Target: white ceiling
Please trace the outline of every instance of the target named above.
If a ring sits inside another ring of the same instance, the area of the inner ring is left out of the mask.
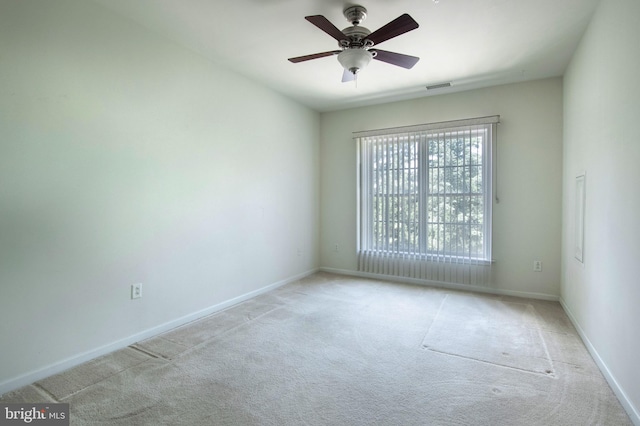
[[[360,4],[368,9],[368,18],[361,24],[373,31],[404,13],[409,14],[420,24],[420,28],[380,44],[380,48],[422,58],[413,69],[408,70],[375,60],[359,74],[358,83],[341,83],[342,69],[335,56],[294,64],[286,58],[338,49],[336,40],[305,20],[303,16],[322,14],[340,29],[350,26],[342,14],[343,7],[353,3],[337,0],[94,0],[99,3],[216,62],[264,84],[319,111],[326,111],[500,84],[562,75],[599,0],[438,0],[362,0]],[[452,88],[427,91],[424,86],[451,81]]]

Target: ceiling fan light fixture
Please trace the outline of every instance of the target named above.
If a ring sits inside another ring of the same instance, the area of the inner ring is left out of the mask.
[[[338,60],[344,69],[354,74],[354,75],[362,69],[366,67],[374,57],[373,53],[365,49],[346,49],[338,54]]]

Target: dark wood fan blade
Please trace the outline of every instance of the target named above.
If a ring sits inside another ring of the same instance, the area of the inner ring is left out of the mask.
[[[377,49],[370,50],[378,53],[374,57],[374,59],[394,65],[402,67],[407,69],[411,69],[419,60],[420,58],[412,56]]]
[[[343,73],[342,81],[343,83],[346,82],[354,81],[355,79],[355,75],[351,72],[350,71],[345,69]]]
[[[407,14],[404,14],[380,28],[365,38],[376,44],[378,44],[395,37],[415,29],[419,27],[418,23],[413,18]]]
[[[348,37],[341,31],[331,23],[328,19],[321,15],[306,16],[305,19],[307,20],[323,31],[331,36],[339,42],[343,40],[348,40]]]
[[[296,63],[297,63],[310,60],[339,54],[342,50],[336,50],[334,51],[330,51],[313,54],[297,57],[287,59],[291,62]]]

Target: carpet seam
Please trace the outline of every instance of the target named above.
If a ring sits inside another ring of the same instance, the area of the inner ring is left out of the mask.
[[[431,352],[454,357],[465,359],[482,363],[498,367],[517,371],[535,375],[545,377],[551,378],[555,380],[559,380],[555,372],[549,374],[537,372],[516,367],[508,366],[487,361],[479,359],[451,353],[440,351],[423,346],[423,349]]]
[[[146,355],[156,359],[166,359],[168,358],[161,356],[163,355],[153,353],[152,351],[147,350],[137,346],[135,346],[139,343],[137,343],[133,344],[128,347],[139,352]]]
[[[190,353],[200,348],[225,336],[231,332],[239,328],[250,324],[254,321],[264,316],[283,308],[285,306],[279,306],[254,318],[232,327],[227,330],[211,338],[192,346],[188,346],[186,350],[180,353],[177,357],[181,357]],[[186,346],[178,342],[169,338],[161,337],[166,340],[179,345]]]
[[[61,400],[56,397],[55,395],[50,392],[37,382],[33,384],[34,388],[38,391],[44,394],[52,399],[56,402],[59,403]]]
[[[445,302],[449,296],[449,293],[446,293],[441,302],[437,312],[426,331],[420,343],[419,348],[426,348],[425,343],[425,341],[433,326],[440,314]]]
[[[63,401],[82,392],[83,391],[99,384],[111,378],[131,369],[134,368],[151,360],[152,359],[146,359],[137,363],[107,376],[102,379],[88,385],[69,394],[59,399],[59,401]]]
[[[546,356],[549,361],[551,365],[551,368],[554,373],[555,378],[556,368],[554,362],[549,352],[547,343],[543,335],[541,326],[540,325],[539,316],[538,312],[533,305],[530,305],[533,310],[535,314],[534,318],[537,329],[538,335],[542,342]]]

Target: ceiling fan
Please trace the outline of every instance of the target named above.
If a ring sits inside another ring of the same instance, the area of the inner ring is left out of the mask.
[[[385,41],[403,34],[419,27],[418,23],[408,14],[404,14],[373,32],[366,28],[359,25],[367,17],[367,11],[364,7],[356,5],[345,8],[343,12],[346,19],[353,25],[341,31],[322,15],[305,16],[305,19],[338,41],[340,50],[335,50],[297,57],[289,58],[291,62],[296,63],[336,55],[344,70],[342,82],[354,81],[358,72],[368,65],[370,61],[374,59],[408,69],[412,68],[420,59],[416,57],[379,49],[375,46]]]

